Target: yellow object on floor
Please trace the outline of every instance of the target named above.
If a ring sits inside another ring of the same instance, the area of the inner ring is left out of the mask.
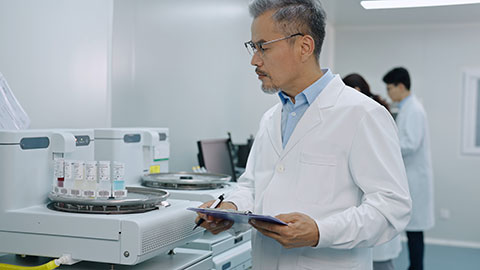
[[[38,266],[27,267],[25,266],[20,266],[5,264],[0,263],[0,269],[3,270],[49,270],[57,268],[60,264],[57,265],[56,260],[51,260],[51,261],[42,265]]]

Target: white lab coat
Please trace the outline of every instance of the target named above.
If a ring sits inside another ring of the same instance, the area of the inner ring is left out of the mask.
[[[408,98],[398,112],[396,119],[399,134],[400,146],[406,170],[412,201],[412,214],[411,219],[406,228],[407,231],[423,231],[432,228],[434,224],[433,180],[433,174],[430,149],[430,141],[428,124],[426,114],[422,105],[412,93],[412,96]]]
[[[277,104],[264,114],[249,157],[245,173],[239,178],[239,190],[226,199],[235,203],[239,210],[252,210],[257,213],[272,215],[294,212],[305,213],[315,220],[319,230],[320,239],[317,247],[285,249],[278,242],[255,231],[253,237],[253,269],[372,269],[371,247],[375,244],[386,242],[402,231],[408,222],[411,205],[404,166],[402,160],[395,124],[389,113],[376,102],[359,92],[345,85],[337,74],[301,117],[284,150],[281,139],[281,104]]]
[[[374,247],[372,251],[373,255],[373,261],[378,262],[382,262],[386,261],[391,260],[398,257],[400,255],[402,248],[400,235],[398,235],[389,241],[380,245]]]

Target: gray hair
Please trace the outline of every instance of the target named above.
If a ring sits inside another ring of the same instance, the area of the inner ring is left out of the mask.
[[[319,0],[253,0],[249,6],[249,10],[254,19],[271,10],[275,11],[272,17],[280,31],[287,35],[291,35],[299,32],[303,34],[312,36],[315,43],[314,55],[318,61],[325,36],[325,25],[326,15]]]

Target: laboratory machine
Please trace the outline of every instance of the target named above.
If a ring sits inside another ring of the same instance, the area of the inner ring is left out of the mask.
[[[105,199],[91,198],[55,193],[54,166],[57,159],[92,161],[104,159],[96,159],[94,154],[96,143],[93,130],[4,130],[0,131],[0,220],[0,253],[21,254],[51,258],[69,254],[71,263],[79,261],[78,268],[82,263],[118,265],[138,265],[138,269],[147,264],[140,263],[150,259],[166,263],[175,261],[180,269],[195,269],[195,265],[211,264],[212,257],[207,253],[177,252],[178,256],[167,253],[176,247],[183,245],[203,235],[203,230],[191,231],[195,214],[184,209],[197,206],[200,202],[170,199],[167,191],[128,186],[128,196],[124,198]],[[161,152],[162,146],[152,142]],[[159,157],[153,148],[152,157]],[[84,269],[95,269],[93,266]],[[5,258],[1,256],[0,263]]]
[[[194,201],[198,206],[203,202],[215,199],[222,194],[228,195],[236,189],[236,183],[230,182],[231,177],[227,175],[203,173],[188,173],[182,172],[174,173],[168,172],[168,166],[170,155],[169,133],[167,128],[157,128],[134,127],[130,128],[111,128],[95,129],[95,159],[125,162],[125,176],[128,186],[142,186],[154,189],[160,189],[168,191],[171,199]],[[233,237],[228,231],[215,235],[207,232],[199,239],[188,243],[182,247],[201,251],[211,251],[215,265],[213,269],[246,269],[251,265],[250,242],[252,232],[248,231]],[[193,218],[190,223],[193,229]]]

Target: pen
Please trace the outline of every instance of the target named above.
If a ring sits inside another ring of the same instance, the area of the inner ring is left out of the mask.
[[[217,208],[224,199],[224,194],[221,194],[214,202],[209,208]],[[193,229],[194,230],[199,226],[205,221],[203,218],[200,218]]]

